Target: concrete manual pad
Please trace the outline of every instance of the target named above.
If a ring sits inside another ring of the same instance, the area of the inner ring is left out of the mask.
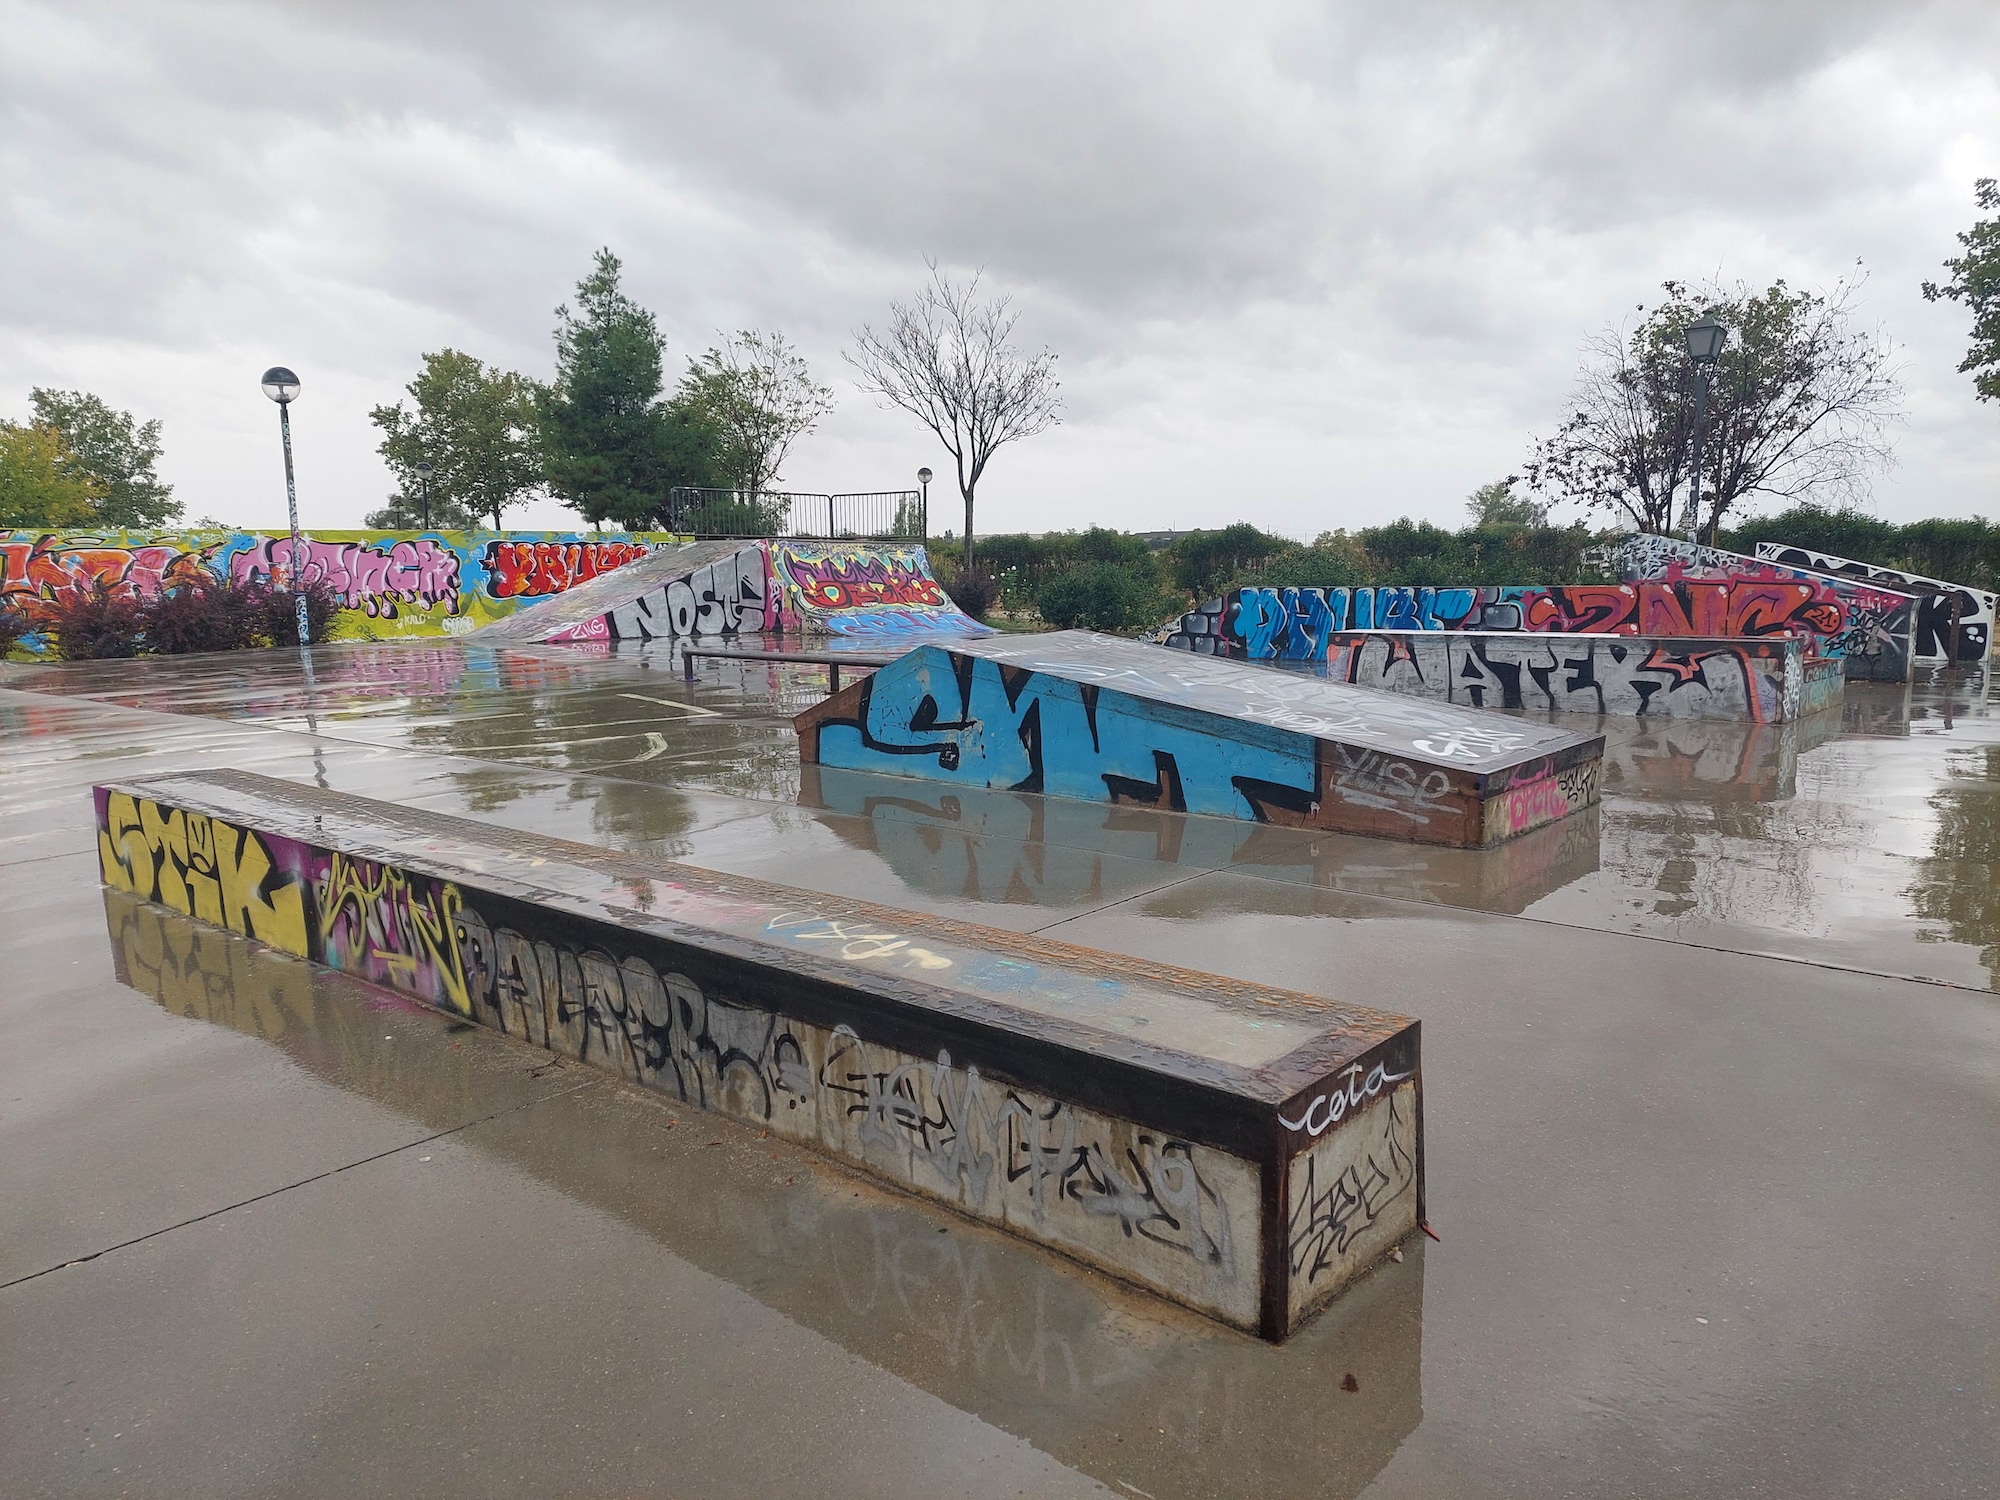
[[[1176,652],[1071,630],[1043,636],[925,645],[795,718],[802,763],[1242,819],[1461,846],[1491,846],[1595,803],[1602,736],[1349,686],[1311,676]]]
[[[599,850],[248,775],[216,773],[98,787],[101,870],[107,884],[809,1145],[1270,1339],[1279,1339],[1411,1233],[1423,1219],[1418,1028],[1406,1019],[1133,960],[1115,963],[1061,944]]]

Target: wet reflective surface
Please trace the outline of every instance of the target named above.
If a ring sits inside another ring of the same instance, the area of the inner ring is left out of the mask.
[[[823,668],[702,661],[690,687],[671,652],[484,651],[417,645],[321,651],[308,684],[293,652],[0,672],[0,1009],[0,1225],[0,1453],[10,1493],[689,1493],[1258,1495],[1991,1493],[1996,1443],[2000,1145],[1999,722],[1976,673],[1899,688],[1851,683],[1841,714],[1778,727],[1564,720],[1607,736],[1604,807],[1493,851],[1438,850],[825,771],[801,778],[788,717],[824,693]],[[95,780],[222,765],[1413,1013],[1425,1022],[1430,1205],[1441,1234],[1275,1350],[796,1152],[100,889],[86,788]]]

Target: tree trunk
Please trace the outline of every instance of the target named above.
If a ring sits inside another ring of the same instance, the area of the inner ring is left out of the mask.
[[[970,575],[973,565],[973,531],[974,499],[972,490],[964,490],[965,516],[964,540],[962,570],[965,574]]]

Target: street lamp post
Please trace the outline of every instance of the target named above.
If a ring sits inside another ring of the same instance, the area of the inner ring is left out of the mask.
[[[932,471],[927,465],[916,471],[921,488],[920,515],[921,536],[928,537],[928,485],[933,476]]]
[[[1711,376],[1727,336],[1727,329],[1711,316],[1705,316],[1685,329],[1686,348],[1694,367],[1696,382],[1696,404],[1694,448],[1685,538],[1691,543],[1698,542],[1700,481],[1707,406]]]
[[[428,486],[433,467],[427,460],[416,465],[416,472],[420,478],[421,500],[421,530],[428,531],[431,527],[429,493]]]
[[[306,598],[299,586],[301,570],[300,559],[302,544],[299,527],[289,422],[289,405],[300,391],[299,377],[287,367],[272,367],[264,373],[261,382],[263,392],[280,407],[282,440],[287,490],[291,545],[287,583],[294,596],[298,639],[302,649],[310,646],[310,636]]]

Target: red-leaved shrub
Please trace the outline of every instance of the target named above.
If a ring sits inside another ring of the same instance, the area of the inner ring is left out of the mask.
[[[228,651],[260,643],[264,610],[260,586],[243,584],[202,574],[190,580],[161,590],[143,603],[145,646],[148,651],[170,654]]]
[[[131,657],[142,649],[145,625],[145,602],[125,592],[114,592],[100,579],[86,592],[77,592],[52,603],[48,627],[57,657],[68,661]]]
[[[4,660],[20,640],[32,630],[30,623],[22,612],[0,604],[0,660]]]
[[[296,616],[296,596],[291,590],[260,583],[245,586],[246,591],[256,594],[257,634],[273,646],[294,646],[298,644]],[[315,645],[328,639],[336,616],[342,607],[340,595],[325,579],[312,579],[301,588],[307,607],[309,641]]]

